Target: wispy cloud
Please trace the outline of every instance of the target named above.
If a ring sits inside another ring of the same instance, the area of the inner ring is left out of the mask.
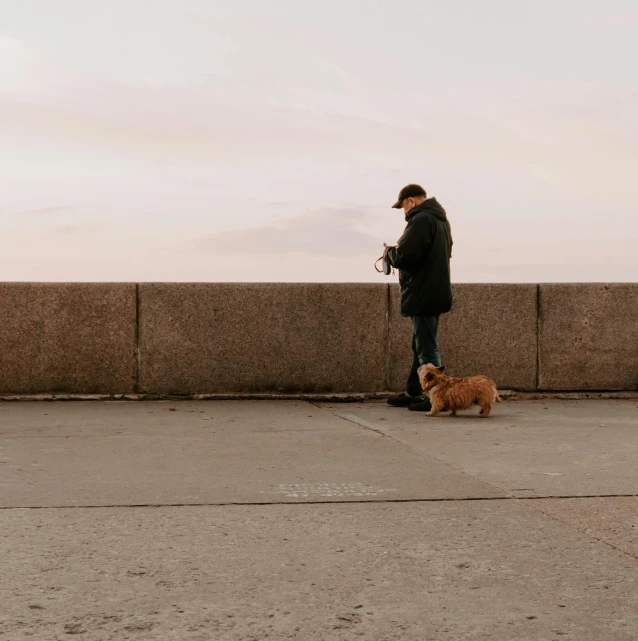
[[[96,226],[92,226],[88,225],[87,226],[77,225],[69,225],[65,226],[61,226],[53,228],[52,231],[58,234],[65,235],[75,235],[92,232],[96,229]]]
[[[22,212],[21,211],[21,215],[29,216],[42,215],[53,215],[63,213],[69,211],[70,209],[69,207],[61,206],[56,206],[54,207],[48,207],[30,210]]]
[[[301,216],[281,219],[270,225],[239,230],[231,230],[203,237],[182,243],[179,248],[193,251],[257,255],[262,254],[277,254],[300,253],[312,255],[341,255],[369,254],[379,249],[379,239],[360,228],[370,219],[365,212],[356,209],[336,208],[323,208]]]
[[[20,50],[23,48],[22,44],[18,39],[4,35],[0,35],[0,50],[5,51],[11,51]]]
[[[624,26],[626,27],[638,25],[638,9],[634,8],[628,8],[627,10],[614,12],[604,15],[581,17],[581,23],[583,24],[593,26],[610,26],[615,27]]]

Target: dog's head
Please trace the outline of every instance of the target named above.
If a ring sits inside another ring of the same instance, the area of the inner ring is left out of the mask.
[[[440,378],[444,376],[445,366],[438,367],[430,363],[421,366],[418,371],[419,377],[423,391],[426,392],[436,386]]]

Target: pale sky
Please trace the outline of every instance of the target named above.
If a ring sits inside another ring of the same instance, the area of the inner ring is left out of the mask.
[[[638,281],[638,6],[634,0],[305,0],[0,0],[0,281],[392,281],[372,269],[384,242],[395,243],[404,228],[403,213],[390,208],[403,184],[417,181],[446,208],[454,233],[453,280],[457,282]]]

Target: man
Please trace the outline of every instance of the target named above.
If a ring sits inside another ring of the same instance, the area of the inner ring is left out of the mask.
[[[384,258],[390,265],[398,269],[401,292],[401,314],[406,317],[411,317],[414,329],[412,338],[413,362],[408,379],[406,392],[387,399],[391,406],[406,407],[414,411],[431,411],[430,399],[424,398],[417,371],[422,364],[432,363],[440,367],[441,363],[436,340],[440,315],[449,311],[452,305],[452,294],[450,278],[450,262],[452,250],[451,229],[445,211],[435,198],[428,198],[424,189],[420,185],[410,184],[402,189],[393,208],[403,209],[407,223],[404,233],[395,247],[385,245]]]

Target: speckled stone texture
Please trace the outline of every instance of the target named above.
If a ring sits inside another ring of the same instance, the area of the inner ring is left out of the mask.
[[[129,392],[135,388],[136,285],[129,284],[0,283],[0,394],[73,393],[83,394]]]
[[[0,283],[0,394],[111,394],[139,392],[166,394],[280,393],[361,393],[403,389],[411,361],[411,322],[399,315],[399,286],[347,284],[139,284],[141,319],[136,329],[136,284],[64,284]],[[454,309],[442,317],[439,340],[443,360],[452,375],[488,374],[501,389],[534,390],[539,380],[542,390],[638,390],[638,287],[634,284],[560,284],[542,285],[456,284]],[[141,386],[136,390],[136,330],[140,332],[139,371]]]
[[[632,390],[638,389],[638,286],[634,284],[545,284],[540,286],[540,389],[555,390],[617,389]]]
[[[299,392],[361,392],[382,390],[385,386],[385,366],[387,331],[387,287],[383,285],[347,284],[220,284],[140,284],[140,389],[147,392],[186,393],[260,391]]]
[[[494,379],[500,388],[523,390],[534,390],[536,385],[537,353],[537,286],[522,284],[454,284],[454,302],[452,311],[441,317],[438,341],[442,359],[450,375],[461,376],[484,374]],[[412,327],[411,319],[400,317],[400,289],[394,284],[391,288],[389,346],[389,384],[391,389],[404,390],[412,359],[411,343]]]

